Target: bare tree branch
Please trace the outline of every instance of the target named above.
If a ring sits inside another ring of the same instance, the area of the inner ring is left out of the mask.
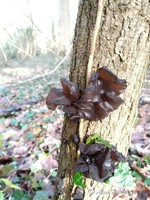
[[[0,88],[12,87],[18,85],[29,82],[35,80],[39,78],[43,78],[44,77],[52,74],[58,70],[58,69],[64,62],[67,58],[70,53],[70,52],[72,48],[72,44],[71,44],[67,52],[66,53],[66,54],[62,60],[57,64],[53,70],[45,74],[39,75],[29,79],[15,83],[16,84],[11,84],[0,86]]]

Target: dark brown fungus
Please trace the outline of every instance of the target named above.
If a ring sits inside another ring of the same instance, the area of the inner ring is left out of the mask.
[[[69,81],[64,78],[61,79],[61,84],[64,92],[66,96],[71,102],[74,101],[78,100],[79,96],[79,90],[76,84]]]
[[[116,147],[113,146],[109,148],[104,145],[99,143],[89,144],[80,143],[79,146],[80,152],[80,156],[78,160],[77,164],[74,169],[76,170],[74,171],[81,171],[85,177],[93,179],[97,181],[101,181],[102,182],[109,178],[113,173],[116,168],[117,163],[125,160],[125,158],[122,154],[117,151]]]
[[[83,91],[79,92],[79,90],[75,83],[73,83],[65,79],[66,78],[61,79],[61,81],[62,89],[58,89],[54,88],[50,91],[46,99],[46,103],[49,109],[54,109],[58,106],[63,106],[63,111],[72,119],[78,119],[83,118],[92,121],[100,120],[103,119],[109,115],[109,113],[117,109],[124,101],[119,97],[117,96],[120,95],[126,89],[127,85],[126,81],[124,79],[120,79],[112,72],[106,67],[102,67],[97,70],[97,72],[93,73],[89,82],[86,89]]]
[[[120,79],[112,72],[108,69],[109,68],[105,66],[103,67],[98,69],[97,72],[99,75],[98,79],[101,80],[103,88],[105,88],[105,90],[112,91],[117,95],[121,94],[122,93],[123,93],[127,86],[126,81],[127,80],[121,79]]]
[[[57,106],[61,104],[62,105],[70,105],[70,102],[68,98],[67,99],[64,93],[61,89],[53,88],[49,93],[46,99],[46,103],[49,109],[53,110],[56,109]]]

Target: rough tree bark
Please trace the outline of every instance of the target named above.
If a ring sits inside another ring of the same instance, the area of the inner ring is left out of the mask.
[[[80,120],[80,123],[72,121],[67,117],[65,118],[62,136],[62,142],[59,161],[59,177],[63,179],[63,193],[56,199],[67,200],[74,199],[73,196],[75,186],[73,186],[73,167],[77,160],[77,152],[78,150],[71,138],[73,133],[77,133],[82,141],[85,135],[91,135],[95,133],[99,133],[103,139],[106,139],[116,146],[119,151],[126,155],[130,142],[130,133],[136,114],[138,101],[147,66],[149,49],[149,27],[150,17],[148,16],[150,8],[149,0],[81,0],[80,2],[74,37],[70,76],[70,80],[78,85],[81,90],[85,89],[88,79],[92,72],[96,71],[98,64],[101,66],[107,66],[120,77],[127,80],[128,86],[125,92],[122,96],[125,102],[122,106],[111,114],[101,122],[90,122],[86,120]],[[84,200],[91,199],[95,200],[106,199],[112,199],[111,187],[105,184],[99,183],[86,178],[85,183],[87,187],[84,192]],[[101,193],[102,190],[106,192]]]

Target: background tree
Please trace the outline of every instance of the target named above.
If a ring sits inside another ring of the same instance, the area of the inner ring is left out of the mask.
[[[71,37],[70,30],[70,24],[69,7],[69,0],[59,0],[59,25],[60,45],[62,48],[61,50],[67,49],[69,46]]]
[[[73,167],[77,160],[77,149],[71,138],[73,133],[77,133],[82,141],[85,135],[90,134],[99,133],[103,139],[106,139],[116,146],[119,151],[126,155],[130,144],[130,133],[136,114],[138,100],[146,70],[149,50],[149,23],[150,19],[148,15],[150,7],[148,0],[127,0],[116,1],[112,0],[81,0],[80,2],[74,37],[70,76],[70,80],[78,85],[81,90],[85,89],[88,80],[92,72],[96,71],[98,64],[101,66],[107,66],[120,77],[127,80],[128,86],[123,96],[125,103],[118,109],[112,113],[105,119],[101,122],[91,122],[82,119],[79,123],[72,121],[67,117],[65,118],[62,136],[62,143],[60,151],[59,168],[59,177],[63,179],[63,194],[59,195],[59,199],[63,199],[68,200],[73,199],[73,194],[75,185],[73,189]],[[86,178],[85,183],[87,187],[84,192],[84,199],[111,199],[113,194],[109,190],[112,187]],[[109,193],[103,195],[99,191],[102,189]]]

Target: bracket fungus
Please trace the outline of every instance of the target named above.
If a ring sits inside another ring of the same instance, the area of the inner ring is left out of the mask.
[[[48,107],[48,108],[53,110],[58,106],[62,106],[62,110],[73,120],[74,119],[79,119],[81,118],[92,121],[102,120],[103,119],[109,115],[109,113],[115,110],[124,102],[118,95],[119,95],[124,92],[127,86],[127,84],[126,80],[122,79],[120,79],[112,72],[107,67],[103,66],[105,67],[100,68],[94,73],[93,73],[89,82],[85,90],[80,92],[79,89],[76,84],[69,81],[64,78],[61,79],[61,81],[62,89],[53,88],[49,93],[46,99],[46,103]]]

